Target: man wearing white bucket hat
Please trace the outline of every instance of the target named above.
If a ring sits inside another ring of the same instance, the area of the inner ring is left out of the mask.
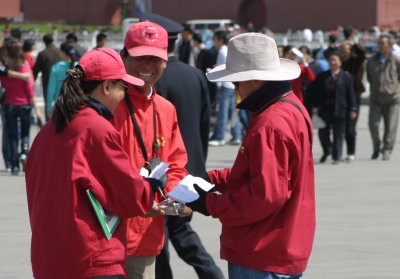
[[[233,279],[246,278],[280,278],[293,279],[301,277],[306,268],[313,244],[315,229],[314,165],[312,151],[312,129],[311,122],[306,110],[297,97],[292,93],[290,80],[297,78],[300,73],[300,67],[293,61],[279,58],[275,41],[268,36],[254,33],[246,33],[234,37],[229,41],[228,48],[227,63],[212,70],[207,76],[210,81],[229,81],[234,83],[242,100],[237,107],[252,112],[252,119],[232,168],[208,171],[208,175],[211,182],[216,185],[212,191],[207,193],[194,185],[200,196],[199,200],[186,204],[195,211],[220,219],[222,224],[221,247],[221,258],[228,260],[229,278]]]

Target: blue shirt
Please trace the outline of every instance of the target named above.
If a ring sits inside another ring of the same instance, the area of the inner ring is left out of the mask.
[[[52,111],[53,105],[56,100],[60,94],[63,82],[67,76],[67,70],[70,69],[70,63],[62,60],[55,63],[52,67],[50,72],[48,85],[47,90],[46,107],[46,113],[48,113]],[[76,65],[77,63],[73,64]]]

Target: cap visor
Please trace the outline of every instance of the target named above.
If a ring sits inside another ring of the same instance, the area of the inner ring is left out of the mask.
[[[146,85],[144,84],[146,83],[142,80],[127,74],[126,74],[120,79],[126,82],[131,85],[142,86]]]
[[[155,56],[160,58],[166,61],[168,60],[168,54],[166,49],[164,49],[148,46],[138,46],[140,47],[136,47],[129,49],[128,50],[129,55],[134,57],[143,56]]]
[[[286,59],[280,59],[280,68],[271,70],[258,70],[236,71],[226,69],[226,64],[218,66],[210,71],[207,75],[208,80],[214,82],[235,82],[251,80],[279,81],[290,80],[296,79],[300,75],[301,71],[299,66],[296,62]]]

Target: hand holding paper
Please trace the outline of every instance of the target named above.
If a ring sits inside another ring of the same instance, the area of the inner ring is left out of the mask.
[[[214,185],[199,177],[195,177],[191,175],[187,175],[171,192],[167,193],[167,197],[171,198],[179,202],[184,203],[188,203],[193,201],[199,198],[199,194],[193,185],[197,184],[199,188],[206,192],[210,191],[214,186]]]

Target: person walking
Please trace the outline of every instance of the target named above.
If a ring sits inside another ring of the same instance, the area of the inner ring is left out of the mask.
[[[339,51],[335,51],[330,53],[329,59],[330,69],[318,75],[316,80],[311,84],[309,90],[312,99],[313,107],[317,108],[318,115],[326,124],[324,128],[319,129],[318,134],[323,151],[323,155],[320,159],[320,163],[325,163],[328,157],[332,154],[333,164],[338,164],[342,159],[342,152],[346,123],[346,119],[355,120],[357,113],[357,106],[356,97],[354,90],[353,78],[350,73],[346,72],[341,69],[341,60]],[[333,133],[333,141],[331,141],[330,136],[331,129]]]
[[[396,141],[399,115],[400,91],[400,61],[394,57],[391,50],[393,43],[389,34],[384,34],[379,37],[378,44],[378,52],[368,60],[366,70],[368,80],[370,84],[369,126],[373,147],[373,151],[371,159],[376,160],[379,156],[382,151],[382,160],[389,160]],[[380,122],[382,117],[384,121],[384,128],[383,139],[381,140],[379,133]]]
[[[45,105],[45,111],[48,118],[51,118],[51,113],[55,102],[60,93],[62,86],[63,82],[67,76],[67,70],[73,68],[76,64],[78,59],[75,48],[67,42],[65,42],[60,46],[61,54],[61,60],[55,63],[52,67],[50,73],[47,91],[47,97]]]
[[[315,214],[314,166],[312,150],[312,125],[308,114],[302,103],[293,93],[290,81],[300,76],[300,68],[296,62],[279,58],[275,41],[266,35],[255,33],[245,33],[234,37],[229,41],[227,63],[212,70],[206,77],[213,82],[229,81],[234,83],[242,99],[237,108],[251,111],[253,116],[232,168],[208,171],[210,182],[216,185],[210,192],[206,192],[196,185],[194,185],[200,196],[198,200],[185,204],[197,212],[217,218],[222,224],[220,257],[228,261],[229,279],[267,278],[292,279],[300,278],[305,270],[311,253],[316,223]]]
[[[218,108],[216,124],[212,135],[209,141],[209,146],[223,146],[226,144],[225,137],[225,133],[230,119],[232,119],[231,128],[232,139],[228,142],[233,145],[239,145],[242,139],[243,131],[238,117],[233,117],[235,108],[235,91],[234,85],[230,82],[219,82],[217,90]],[[214,35],[214,46],[218,49],[217,64],[218,65],[226,64],[228,35],[226,31],[217,31]]]
[[[76,54],[79,59],[86,51],[87,53],[87,48],[82,46],[79,42],[78,36],[74,32],[70,32],[72,33],[67,34],[66,38],[66,42],[67,42],[73,46],[76,51]]]
[[[351,161],[355,160],[356,148],[356,141],[357,131],[356,127],[358,119],[361,103],[361,94],[366,91],[362,81],[364,73],[364,63],[366,59],[366,51],[361,44],[355,44],[351,45],[347,40],[340,45],[339,50],[341,56],[342,64],[342,69],[348,72],[352,75],[354,83],[354,91],[356,95],[356,116],[353,120],[348,116],[346,120],[345,138],[347,147],[347,155],[346,160]]]
[[[36,61],[33,72],[35,81],[39,73],[41,73],[41,79],[43,91],[43,96],[45,103],[47,99],[47,94],[48,82],[52,65],[61,59],[60,51],[53,43],[53,38],[51,34],[47,34],[43,36],[43,41],[45,45],[45,49],[39,52]],[[47,115],[46,118],[47,120]]]
[[[1,122],[3,127],[2,136],[2,152],[4,163],[6,173],[7,172],[11,172],[12,163],[11,144],[11,140],[5,127],[4,101],[5,95],[5,89],[0,83],[0,114]],[[29,83],[32,78],[32,73],[20,73],[19,71],[15,71],[8,68],[7,64],[4,64],[5,60],[8,60],[6,48],[4,47],[13,39],[7,39],[4,43],[0,48],[0,76],[19,79]]]
[[[187,152],[188,160],[186,169],[190,175],[203,177],[207,171],[205,165],[208,149],[208,141],[210,121],[210,112],[211,108],[209,99],[208,88],[205,76],[201,71],[181,61],[174,53],[175,40],[184,27],[176,22],[156,14],[148,13],[141,15],[140,20],[150,20],[163,26],[168,31],[168,59],[167,66],[162,75],[155,85],[156,92],[171,102],[176,108],[179,126]],[[216,265],[210,254],[206,250],[199,237],[190,224],[192,214],[186,217],[176,216],[165,216],[165,240],[163,249],[156,259],[156,279],[173,279],[173,272],[169,263],[169,255],[168,240],[171,242],[180,258],[193,267],[200,279],[223,279],[223,273]]]
[[[120,53],[128,73],[136,77],[144,80],[145,84],[141,86],[130,86],[125,99],[118,107],[115,113],[113,121],[114,125],[120,133],[124,150],[128,153],[132,167],[138,171],[153,160],[159,160],[169,164],[166,184],[163,194],[156,194],[151,211],[147,215],[130,218],[126,223],[128,228],[127,261],[127,271],[129,279],[144,278],[155,278],[155,260],[164,245],[164,219],[162,207],[158,204],[164,199],[163,195],[173,189],[187,174],[185,167],[187,163],[187,154],[179,128],[176,110],[171,103],[156,93],[154,85],[160,78],[165,68],[168,57],[167,49],[168,45],[168,36],[166,30],[159,25],[149,21],[145,21],[134,24],[128,29],[124,43],[124,47]],[[186,213],[185,208],[182,214],[189,214],[190,210]]]
[[[4,115],[5,124],[3,128],[8,136],[11,159],[11,175],[19,175],[21,167],[25,170],[25,161],[28,154],[30,142],[29,136],[31,124],[31,112],[33,108],[37,118],[41,119],[41,114],[36,104],[33,80],[32,72],[28,63],[26,62],[22,47],[17,40],[13,39],[6,43],[4,49],[6,58],[6,64],[8,68],[21,73],[26,73],[30,75],[30,81],[27,82],[23,80],[0,76],[0,81],[5,90],[4,99],[2,104],[2,108]],[[19,143],[21,147],[19,151]]]
[[[55,105],[54,112],[51,119],[40,131],[34,141],[27,161],[26,184],[30,222],[32,231],[31,248],[31,259],[34,278],[52,278],[66,279],[73,278],[101,278],[116,279],[125,275],[126,243],[126,228],[120,223],[110,239],[106,238],[85,190],[90,190],[106,210],[125,218],[147,213],[151,207],[154,193],[161,185],[160,181],[153,179],[145,179],[132,169],[127,155],[123,150],[118,133],[109,121],[118,104],[123,98],[128,84],[142,85],[144,82],[127,74],[120,56],[112,49],[103,49],[87,52],[79,61],[77,66],[68,70],[68,76],[63,85],[61,94]]]
[[[94,48],[94,49],[99,48],[105,47],[107,43],[107,34],[103,32],[101,32],[96,35],[96,44]]]

